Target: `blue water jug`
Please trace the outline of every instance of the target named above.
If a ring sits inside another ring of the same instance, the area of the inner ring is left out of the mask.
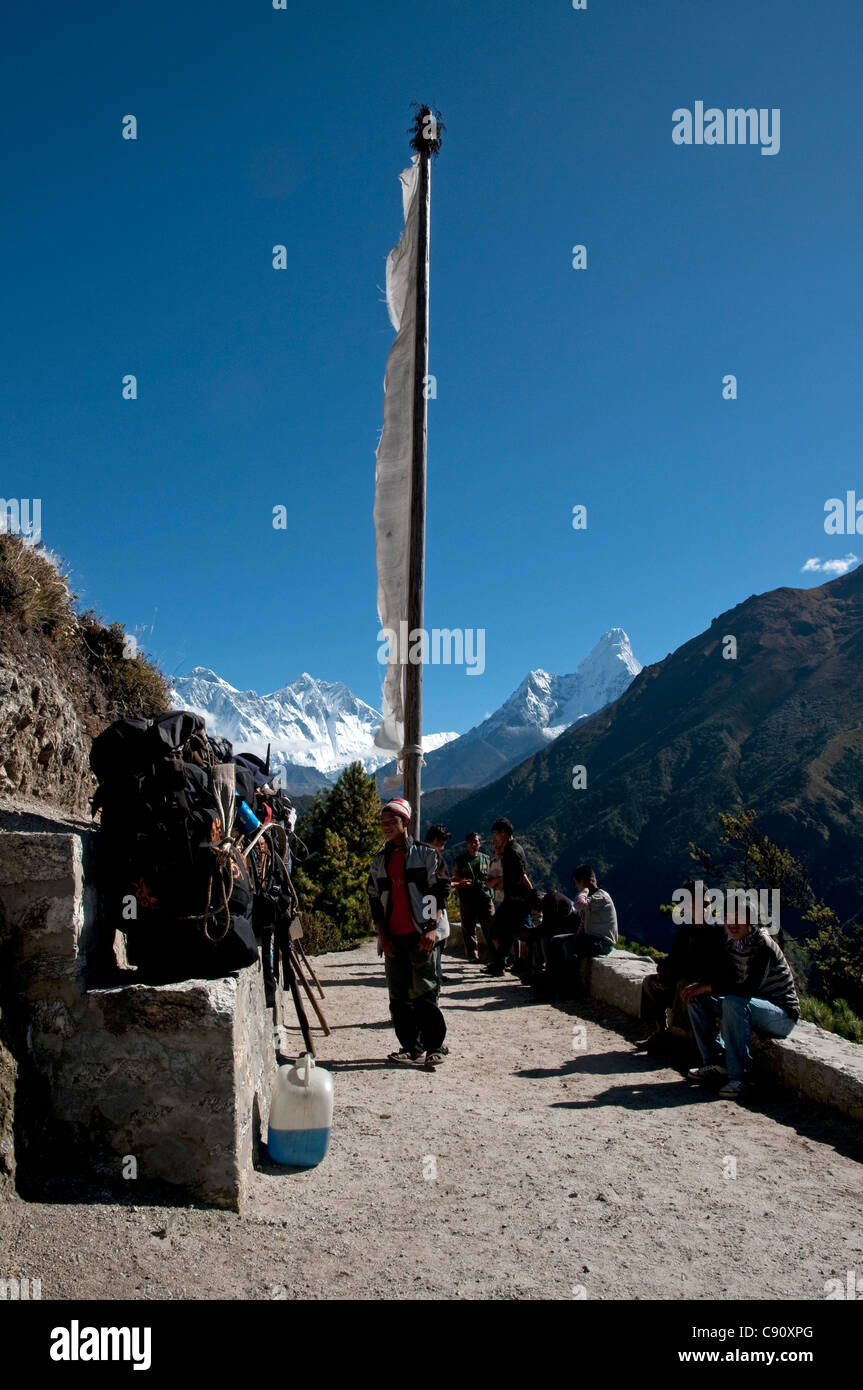
[[[291,1066],[284,1065],[280,1067],[275,1081],[270,1109],[267,1146],[270,1157],[280,1165],[307,1167],[314,1166],[321,1162],[327,1151],[332,1126],[333,1106],[333,1078],[329,1071],[317,1068],[312,1054],[308,1053]]]

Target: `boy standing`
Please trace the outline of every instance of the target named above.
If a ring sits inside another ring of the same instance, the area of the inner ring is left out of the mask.
[[[371,863],[368,885],[370,906],[385,964],[391,1014],[400,1049],[388,1055],[389,1062],[405,1065],[419,1065],[425,1056],[425,1066],[432,1070],[445,1059],[441,1049],[446,1033],[446,1024],[437,1003],[439,991],[434,948],[439,918],[446,905],[450,884],[433,847],[414,840],[408,831],[413,810],[404,798],[394,798],[381,809],[381,827],[387,843]]]

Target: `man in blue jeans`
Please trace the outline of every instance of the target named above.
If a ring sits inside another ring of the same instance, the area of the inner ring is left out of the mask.
[[[791,971],[780,947],[764,928],[744,921],[728,921],[717,933],[718,941],[704,972],[706,979],[687,985],[681,992],[702,1058],[702,1065],[687,1073],[690,1080],[707,1083],[726,1078],[718,1094],[725,1098],[738,1099],[749,1089],[752,1029],[779,1038],[789,1035],[800,1015],[800,1006]],[[721,1025],[722,1038],[717,1036],[717,1025]]]

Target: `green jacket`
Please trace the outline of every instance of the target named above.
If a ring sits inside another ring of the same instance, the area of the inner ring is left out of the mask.
[[[475,857],[480,861],[477,868],[473,867],[469,856],[466,852],[456,858],[454,876],[458,878],[468,878],[472,880],[469,886],[458,890],[460,899],[464,898],[467,902],[477,901],[481,896],[488,901],[493,900],[493,892],[485,882],[485,878],[489,871],[490,859],[488,855],[481,851]]]

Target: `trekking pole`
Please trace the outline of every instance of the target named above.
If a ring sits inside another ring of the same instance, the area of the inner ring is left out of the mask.
[[[298,938],[293,942],[296,948],[299,956],[312,978],[320,994],[322,1000],[326,997],[322,987],[301,940]]]
[[[299,992],[291,958],[283,949],[281,953],[283,975],[287,980],[307,1052],[315,1056],[315,1048],[307,1015]]]
[[[288,949],[290,953],[292,966],[299,981],[302,985],[315,1012],[326,1036],[330,1035],[331,1030],[304,974],[297,955],[294,950],[295,942],[291,940]]]

